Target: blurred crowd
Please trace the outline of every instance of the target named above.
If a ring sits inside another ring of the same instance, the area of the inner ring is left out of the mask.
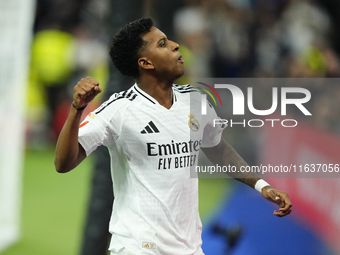
[[[340,5],[336,1],[296,0],[176,0],[172,1],[174,8],[164,8],[169,2],[161,0],[144,0],[143,14],[153,18],[157,26],[167,34],[169,38],[178,42],[185,62],[186,74],[177,82],[181,84],[190,83],[191,77],[267,78],[297,78],[301,77],[324,78],[336,78],[340,76],[340,62],[339,57],[340,41],[336,31],[340,9]],[[112,34],[110,26],[110,13],[114,0],[38,0],[34,30],[28,97],[29,142],[32,147],[38,147],[56,139],[66,117],[65,113],[72,100],[73,87],[81,77],[92,76],[104,86],[109,76],[108,43]],[[325,84],[312,87],[313,99],[310,106],[313,114],[312,121],[315,126],[340,133],[340,115],[338,102],[340,98],[340,86]],[[264,87],[258,101],[267,96],[271,98],[271,90]],[[101,103],[99,97],[94,105]]]
[[[54,143],[67,117],[73,94],[73,88],[81,78],[90,76],[99,81],[104,89],[109,75],[107,45],[106,23],[109,16],[108,0],[86,1],[78,0],[73,1],[59,0],[37,0],[36,15],[34,27],[34,35],[31,47],[31,58],[28,89],[28,143],[31,148],[42,149],[47,145]],[[92,104],[91,110],[100,104],[100,95]]]
[[[192,50],[195,59],[190,66],[188,75],[210,77],[338,77],[340,72],[339,61],[332,47],[331,34],[333,30],[331,19],[325,8],[316,1],[310,0],[260,0],[256,1],[246,0],[211,0],[207,1],[188,0],[185,7],[178,10],[174,16],[174,26],[178,40]]]

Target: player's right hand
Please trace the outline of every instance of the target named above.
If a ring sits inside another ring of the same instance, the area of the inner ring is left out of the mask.
[[[88,77],[80,80],[74,88],[73,103],[75,107],[80,108],[81,108],[85,106],[90,102],[102,91],[100,87],[99,86],[99,82],[95,80],[90,77]]]

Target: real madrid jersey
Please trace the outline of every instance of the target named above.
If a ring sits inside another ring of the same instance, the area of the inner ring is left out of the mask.
[[[198,179],[190,177],[190,169],[196,165],[200,147],[212,147],[220,143],[222,127],[213,127],[213,119],[217,118],[214,108],[208,107],[207,115],[201,115],[201,93],[189,85],[183,86],[173,85],[173,104],[170,109],[163,107],[153,98],[142,90],[135,84],[129,90],[115,94],[96,110],[87,116],[80,126],[79,135],[79,142],[83,147],[88,155],[100,145],[104,145],[108,147],[111,157],[111,170],[115,199],[109,227],[112,237],[110,248],[111,254],[153,254],[162,255],[167,254],[176,255],[203,254],[201,248],[202,242],[201,238],[202,226],[198,210]]]

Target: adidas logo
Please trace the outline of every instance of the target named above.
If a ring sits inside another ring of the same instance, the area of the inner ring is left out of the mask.
[[[152,121],[150,121],[146,127],[145,125],[145,127],[141,132],[142,134],[151,133],[159,133],[159,130],[158,129]]]
[[[143,248],[150,249],[156,249],[156,244],[151,242],[143,242],[142,245]]]

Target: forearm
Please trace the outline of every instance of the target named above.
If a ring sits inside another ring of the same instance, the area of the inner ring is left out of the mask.
[[[74,88],[73,103],[67,120],[59,136],[56,147],[55,160],[55,165],[57,172],[64,173],[69,171],[76,167],[86,156],[84,149],[79,145],[78,140],[79,125],[80,123],[83,110],[86,106],[89,103],[101,92],[98,81],[95,80],[89,77],[80,80]]]
[[[254,188],[256,183],[257,189],[266,199],[279,205],[281,209],[273,211],[275,216],[282,217],[288,215],[291,211],[292,204],[288,196],[285,192],[280,191],[273,188],[265,182],[263,180],[257,183],[260,178],[254,173],[248,172],[250,173],[242,172],[240,171],[242,166],[247,166],[246,162],[242,158],[231,146],[222,139],[220,143],[216,146],[212,148],[201,148],[211,162],[218,165],[223,166],[235,166],[237,171],[228,173],[231,177],[244,183]]]
[[[56,147],[55,156],[55,161],[54,161],[57,172],[63,173],[67,172],[71,170],[77,166],[83,158],[82,154],[79,147],[78,140],[79,125],[81,120],[82,111],[77,111],[72,106],[68,117],[59,136]]]
[[[249,172],[241,172],[241,166],[247,166],[247,164],[237,152],[227,143],[223,139],[216,147],[207,149],[202,149],[208,158],[212,163],[217,164],[221,166],[236,166],[236,172],[228,172],[227,174],[231,177],[248,185],[254,189],[256,182],[260,179],[255,173]]]

